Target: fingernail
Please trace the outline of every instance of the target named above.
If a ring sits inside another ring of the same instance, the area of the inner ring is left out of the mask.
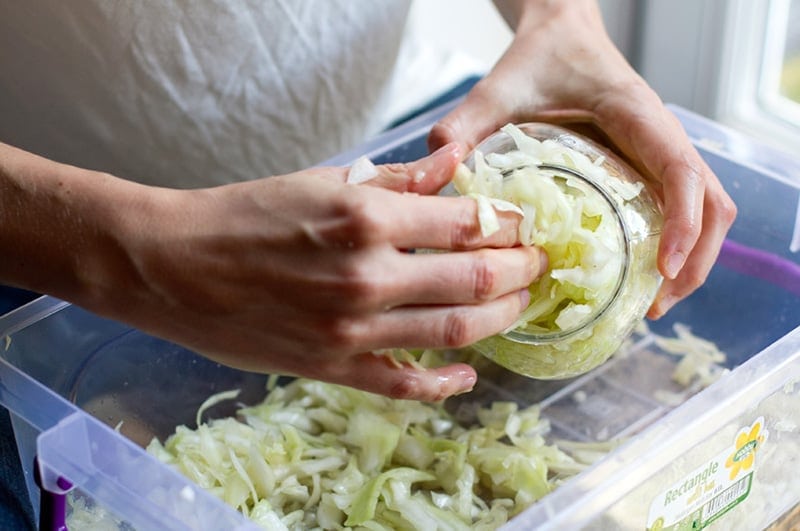
[[[684,264],[686,257],[682,252],[674,252],[667,259],[665,275],[670,279],[675,279],[678,275],[680,271]]]
[[[453,396],[465,394],[471,392],[474,388],[476,381],[477,377],[473,374],[466,377],[463,381],[461,388],[454,393]]]
[[[533,272],[536,279],[540,278],[544,273],[546,273],[549,266],[549,258],[545,250],[537,246],[530,247],[531,251],[537,254],[537,258],[533,263]]]
[[[521,307],[524,309],[529,305],[531,297],[530,293],[528,288],[525,288],[521,290],[520,289],[519,294]]]

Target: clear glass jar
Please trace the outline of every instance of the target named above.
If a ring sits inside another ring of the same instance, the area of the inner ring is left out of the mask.
[[[501,365],[517,373],[540,379],[560,379],[582,374],[605,362],[621,345],[651,305],[662,279],[657,269],[656,259],[663,218],[656,198],[640,175],[609,150],[589,139],[564,128],[548,124],[528,123],[504,128],[486,139],[469,155],[464,164],[472,177],[456,176],[456,187],[460,192],[504,199],[520,207],[528,196],[536,205],[525,205],[526,216],[536,221],[521,224],[520,235],[522,243],[539,245],[549,252],[551,266],[542,278],[530,286],[531,302],[524,317],[504,333],[480,341],[471,347]],[[483,173],[484,181],[468,181]],[[538,141],[530,143],[521,133]]]

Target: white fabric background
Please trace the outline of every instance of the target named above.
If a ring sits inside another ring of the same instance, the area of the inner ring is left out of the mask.
[[[202,0],[121,1],[101,0],[27,0],[3,3],[0,24],[0,140],[63,162],[105,171],[140,182],[176,187],[199,187],[293,171],[312,165],[360,142],[477,68],[466,59],[425,47],[405,25],[411,0]]]

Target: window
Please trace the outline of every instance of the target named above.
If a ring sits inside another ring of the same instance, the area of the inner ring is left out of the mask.
[[[645,0],[638,5],[636,47],[633,64],[666,102],[672,102],[741,130],[794,154],[800,154],[800,0],[674,0],[670,2]]]
[[[797,24],[800,20],[800,0],[771,0],[766,15],[764,45],[758,91],[758,97],[765,111],[774,117],[787,121],[789,125],[800,126],[800,28]]]
[[[780,94],[791,102],[796,104],[800,104],[800,0],[792,0],[788,10],[788,15],[786,19],[787,29],[783,48],[780,81]]]
[[[715,115],[719,119],[744,129],[791,152],[800,154],[800,0],[770,0],[766,3],[740,0],[731,4],[727,19],[725,55],[720,83],[720,96]]]
[[[800,0],[771,0],[766,17],[766,27],[761,72],[759,79],[758,95],[765,110],[774,116],[783,119],[796,126],[800,126],[800,26]]]

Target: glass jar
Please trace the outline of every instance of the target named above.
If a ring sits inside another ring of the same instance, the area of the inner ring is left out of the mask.
[[[471,347],[501,365],[517,373],[540,379],[555,379],[571,377],[584,373],[603,363],[620,347],[652,303],[662,279],[657,269],[656,258],[663,219],[659,203],[641,176],[612,152],[591,140],[572,131],[551,124],[529,123],[506,127],[486,139],[473,150],[456,176],[455,183],[457,191],[477,197],[484,196],[507,201],[517,206],[526,215],[520,225],[521,243],[538,245],[546,250],[550,259],[548,271],[530,287],[531,302],[519,321],[504,333],[480,341]],[[495,209],[504,207],[495,202]]]

